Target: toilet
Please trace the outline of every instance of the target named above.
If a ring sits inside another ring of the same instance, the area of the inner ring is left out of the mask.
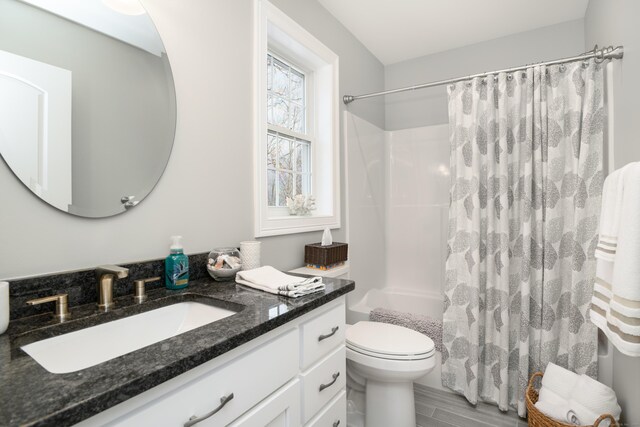
[[[415,427],[415,411],[413,381],[425,375],[435,367],[435,350],[433,341],[425,335],[404,327],[379,322],[361,321],[353,325],[348,325],[346,332],[347,375],[352,387],[363,389],[365,396],[365,413],[364,426],[369,427]],[[358,422],[349,425],[363,424]]]

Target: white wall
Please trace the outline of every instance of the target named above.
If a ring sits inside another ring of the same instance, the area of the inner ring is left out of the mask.
[[[377,126],[349,112],[344,112],[348,174],[348,201],[350,278],[357,282],[356,290],[348,295],[349,304],[359,301],[369,289],[385,287],[385,256],[387,245],[385,238],[385,167],[386,163],[385,146],[385,132]]]
[[[385,69],[385,89],[391,89],[484,72],[513,66],[576,55],[584,51],[584,32],[582,20],[576,20],[504,37],[389,65]],[[448,123],[446,86],[432,88],[385,96],[385,130],[394,130]]]
[[[181,2],[144,0],[144,4],[155,22],[166,46],[174,74],[178,109],[176,140],[166,171],[155,189],[143,203],[123,215],[97,220],[77,218],[53,209],[28,192],[13,175],[4,162],[0,162],[0,277],[6,278],[114,263],[162,257],[167,254],[170,234],[182,234],[187,253],[203,252],[219,246],[234,245],[253,236],[252,152],[253,76],[253,2],[249,0],[192,0]],[[383,66],[325,10],[314,0],[276,0],[275,4],[306,28],[340,56],[340,94],[383,90]],[[320,232],[263,239],[263,261],[285,270],[303,264],[303,244],[320,240]],[[384,114],[382,103],[357,107],[359,114],[382,126]],[[347,238],[344,228],[333,234],[338,241]],[[221,178],[230,183],[227,190],[216,189]]]
[[[590,0],[585,17],[585,43],[589,50],[596,43],[601,46],[612,45],[624,45],[625,51],[624,59],[613,65],[619,68],[614,81],[613,93],[614,99],[614,139],[613,144],[615,168],[619,168],[632,161],[640,161],[640,90],[640,27],[637,22],[640,15],[640,2],[636,0]],[[623,409],[622,418],[630,426],[640,426],[640,358],[630,358],[614,349],[613,360],[613,386]]]
[[[386,182],[387,199],[386,232],[387,239],[386,262],[386,282],[388,287],[405,288],[420,292],[441,293],[445,269],[449,195],[449,162],[450,150],[448,124],[386,132],[386,149],[387,153]]]

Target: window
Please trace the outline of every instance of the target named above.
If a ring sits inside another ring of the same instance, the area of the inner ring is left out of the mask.
[[[266,0],[254,0],[256,5],[256,75],[255,96],[256,102],[255,125],[255,237],[321,230],[326,227],[340,228],[340,213],[338,57],[330,50],[282,12]],[[286,200],[297,195],[314,196],[316,208],[307,215],[290,215]]]
[[[306,77],[304,73],[290,64],[277,58],[269,52],[267,58],[267,183],[267,193],[268,207],[286,207],[286,200],[297,195],[312,195],[311,176],[311,143],[312,135],[307,133],[307,113],[309,109],[306,103],[305,91]]]

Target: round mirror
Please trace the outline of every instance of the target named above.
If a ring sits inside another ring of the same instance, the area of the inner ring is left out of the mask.
[[[137,0],[0,0],[0,154],[18,179],[41,199],[57,209],[79,216],[96,218],[115,215],[135,206],[151,192],[166,167],[174,140],[176,120],[175,90],[169,62],[162,42],[153,22]]]

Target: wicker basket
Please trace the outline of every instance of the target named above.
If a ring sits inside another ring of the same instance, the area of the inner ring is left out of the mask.
[[[542,378],[543,373],[539,372],[535,372],[530,378],[525,397],[528,414],[528,425],[531,427],[577,427],[574,425],[561,422],[548,417],[534,406],[538,399],[538,390],[534,386],[534,380],[538,377]],[[610,420],[610,426],[619,427],[619,426],[614,417],[609,414],[604,414],[597,419],[592,427],[598,427],[603,420]],[[604,427],[605,424],[601,425]]]

